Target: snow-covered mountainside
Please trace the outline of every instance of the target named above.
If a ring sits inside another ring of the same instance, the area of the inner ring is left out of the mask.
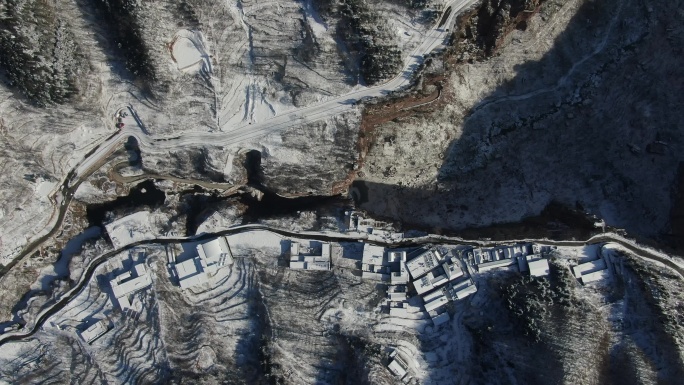
[[[682,119],[684,25],[679,5],[638,0],[146,0],[4,0],[0,10],[0,383],[328,384],[677,384],[684,378],[684,261],[684,171]]]
[[[175,137],[187,131],[230,131],[238,124],[251,124],[397,76],[403,57],[417,46],[443,6],[442,2],[344,1],[236,1],[190,0],[170,3],[123,0],[51,2],[13,0],[0,5],[0,45],[6,53],[0,61],[0,72],[5,80],[0,87],[1,172],[0,255],[5,265],[26,243],[52,226],[56,215],[49,215],[52,199],[69,172],[99,143],[117,131],[115,114],[130,104],[137,116],[124,118],[125,125],[138,124],[145,135]],[[357,118],[354,114],[313,123],[313,135],[311,126],[295,127],[286,134],[242,141],[228,148],[205,143],[193,147],[142,155],[147,169],[161,174],[191,177],[195,179],[239,180],[243,169],[241,155],[252,149],[263,153],[266,175],[296,173],[305,166],[311,179],[320,181],[303,185],[274,179],[271,188],[286,193],[330,193],[336,182],[346,179],[356,158]]]

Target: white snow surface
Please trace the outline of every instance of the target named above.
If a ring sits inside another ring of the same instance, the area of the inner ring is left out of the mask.
[[[113,244],[115,249],[117,249],[135,242],[154,239],[160,235],[158,230],[155,226],[156,215],[154,215],[150,212],[145,210],[123,217],[105,225],[108,234]]]

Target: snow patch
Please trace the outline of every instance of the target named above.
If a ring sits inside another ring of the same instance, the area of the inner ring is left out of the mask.
[[[196,73],[202,70],[211,74],[211,65],[210,58],[205,49],[205,41],[201,32],[185,30],[181,30],[175,36],[171,44],[171,54],[173,59],[177,66],[179,71],[187,73]]]
[[[104,226],[105,227],[115,249],[143,240],[150,240],[158,237],[153,226],[152,214],[148,211],[141,211],[116,220]]]

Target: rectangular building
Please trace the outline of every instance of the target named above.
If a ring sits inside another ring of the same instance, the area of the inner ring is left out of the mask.
[[[472,284],[467,286],[456,291],[455,294],[456,299],[459,300],[466,298],[468,296],[477,292],[477,288],[476,285]]]
[[[453,300],[460,300],[476,292],[477,288],[473,281],[470,279],[466,279],[462,281],[455,284],[451,284],[447,285],[445,289],[445,294]]]
[[[538,254],[536,255],[532,255],[525,258],[527,261],[528,267],[530,272],[530,276],[535,277],[546,276],[550,273],[549,267],[548,260],[540,257],[542,256]]]
[[[117,300],[112,302],[118,302],[121,309],[131,308],[131,305],[128,296],[151,285],[151,276],[148,274],[144,263],[139,264],[134,266],[135,277],[132,276],[131,272],[126,272],[113,279],[110,283],[115,300]]]
[[[581,277],[582,281],[583,284],[587,284],[589,283],[598,281],[603,280],[609,277],[609,273],[607,269],[603,269],[605,270],[600,270],[585,274],[584,273]]]
[[[428,249],[430,250],[426,250],[413,259],[406,263],[407,268],[411,276],[414,280],[426,274],[430,271],[437,267],[442,257],[439,252],[433,249]]]
[[[204,243],[197,246],[198,255],[199,255],[203,271],[207,273],[215,273],[220,267],[233,264],[233,256],[225,237],[222,236],[209,242]]]
[[[306,254],[302,254],[302,250],[299,243],[295,242],[291,242],[290,247],[290,259],[289,266],[291,269],[302,270],[331,270],[331,243],[323,243],[321,246],[321,255],[307,255],[311,253],[311,249],[307,249]]]
[[[515,261],[511,259],[502,259],[500,260],[495,260],[488,262],[483,263],[478,265],[478,271],[483,272],[496,268],[509,266],[513,264],[514,264]]]
[[[201,284],[207,280],[207,276],[201,269],[201,262],[199,258],[193,258],[177,264],[175,266],[179,281],[179,284],[182,289],[187,289]]]
[[[398,306],[391,306],[389,310],[391,316],[404,318],[409,317],[408,305],[405,301]]]
[[[462,270],[456,257],[452,257],[451,260],[446,262],[441,265],[444,270],[448,280],[451,281],[460,277],[464,276],[464,272]]]
[[[388,366],[388,370],[396,376],[402,378],[407,374],[407,370],[408,366],[406,362],[398,355],[400,354],[396,354],[392,357],[393,359]]]
[[[593,261],[587,262],[573,267],[572,269],[574,274],[576,278],[581,278],[583,275],[602,270],[607,268],[606,264],[604,259],[598,259]]]
[[[447,297],[444,293],[440,293],[440,295],[428,302],[424,304],[425,309],[428,313],[429,312],[433,311],[448,303],[449,299]]]
[[[90,344],[98,338],[105,334],[109,329],[109,321],[104,319],[97,322],[86,329],[78,333],[81,337],[86,343]]]

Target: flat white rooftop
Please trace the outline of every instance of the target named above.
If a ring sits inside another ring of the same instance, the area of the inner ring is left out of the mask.
[[[478,270],[481,272],[487,271],[494,268],[509,266],[513,264],[515,260],[509,259],[501,259],[483,263],[479,265],[478,266]]]
[[[228,244],[225,238],[221,236],[211,241],[198,245],[197,248],[198,254],[202,263],[204,270],[208,272],[213,272],[225,265],[231,265],[233,262],[233,257]]]
[[[407,366],[398,356],[388,365],[388,369],[396,376],[402,377],[402,378],[406,375],[407,371],[406,370]]]
[[[457,299],[460,300],[468,296],[477,292],[477,287],[473,284],[459,290],[455,293]]]
[[[108,321],[104,320],[100,320],[83,331],[79,333],[82,338],[89,344],[90,344],[95,340],[106,333],[109,329],[108,328]]]
[[[120,298],[128,295],[147,287],[151,285],[151,276],[147,272],[145,265],[142,263],[135,266],[134,269],[137,275],[135,278],[131,278],[130,272],[127,272],[121,275],[110,282],[114,296]]]
[[[424,304],[425,310],[428,312],[435,310],[449,302],[448,298],[442,293],[441,295]]]
[[[451,281],[464,275],[464,273],[460,267],[456,258],[452,258],[450,262],[445,262],[442,266],[448,279]]]
[[[406,251],[390,251],[388,254],[388,258],[390,262],[406,262],[407,256],[407,255]]]
[[[460,300],[476,292],[477,288],[475,284],[469,279],[463,281],[456,284],[451,284],[447,286],[446,291],[451,298],[455,300]]]
[[[366,243],[364,245],[362,259],[362,263],[370,265],[381,266],[385,264],[386,262],[384,255],[385,255],[385,247],[377,246]]]
[[[414,280],[426,274],[433,269],[438,266],[439,260],[442,258],[436,250],[426,250],[420,254],[415,258],[407,262],[406,265],[408,269],[411,276]]]
[[[601,270],[586,274],[585,274],[581,276],[582,282],[584,284],[594,282],[605,279],[609,277],[609,273],[607,269],[603,269],[605,270]]]
[[[405,318],[409,317],[409,313],[408,309],[401,307],[391,307],[390,310],[390,315],[396,317],[400,317]]]
[[[400,271],[398,272],[392,272],[390,278],[391,284],[395,285],[400,284],[407,284],[409,279],[408,272],[404,263],[405,262],[400,262]]]
[[[574,274],[576,278],[581,278],[583,275],[595,272],[601,270],[606,269],[606,264],[604,259],[598,259],[593,261],[587,262],[573,267],[572,269]]]
[[[362,277],[363,279],[367,279],[379,281],[389,281],[390,279],[390,275],[388,274],[379,273],[367,271],[362,271]]]
[[[530,275],[534,277],[547,276],[549,273],[549,265],[547,259],[535,259],[537,260],[532,260],[528,262],[529,269]]]
[[[206,274],[200,270],[201,263],[198,258],[193,258],[177,264],[175,266],[178,276],[180,285],[182,289],[185,289],[199,285],[206,281]]]

